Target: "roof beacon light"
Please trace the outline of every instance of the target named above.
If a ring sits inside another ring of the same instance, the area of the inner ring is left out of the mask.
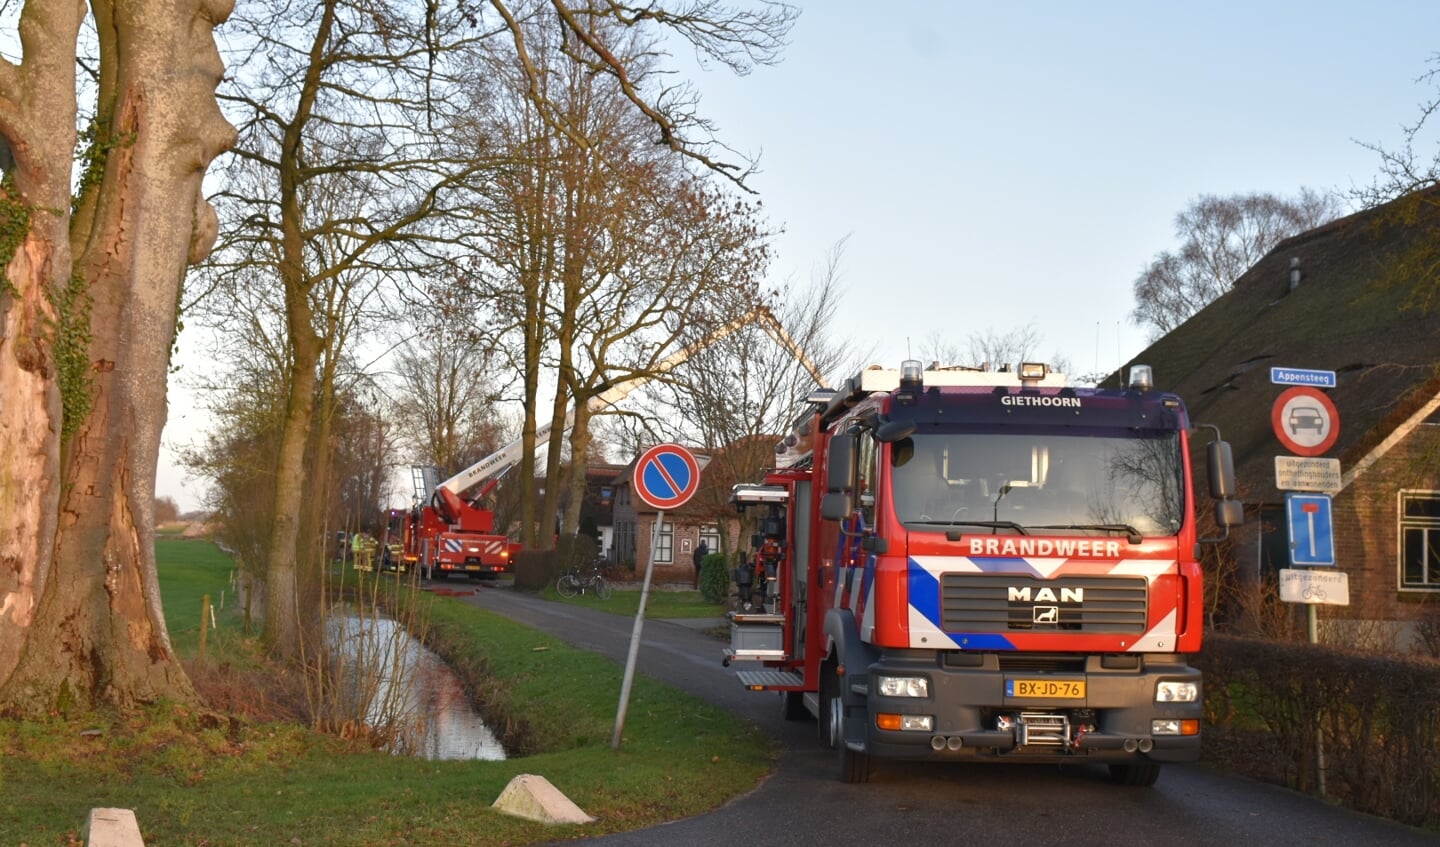
[[[1019,377],[1022,382],[1040,381],[1045,379],[1048,371],[1047,365],[1043,363],[1021,363],[1019,367]]]
[[[1143,391],[1150,390],[1154,385],[1153,372],[1151,366],[1138,364],[1132,366],[1130,370],[1129,388],[1134,390]]]
[[[923,385],[923,364],[918,360],[909,359],[902,361],[899,388],[895,395],[898,402],[902,405],[909,405],[915,402]]]

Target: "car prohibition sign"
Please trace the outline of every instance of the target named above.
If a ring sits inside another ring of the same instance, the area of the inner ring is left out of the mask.
[[[1277,437],[1286,449],[1299,456],[1313,457],[1322,455],[1336,443],[1340,429],[1338,410],[1328,395],[1318,389],[1306,386],[1291,387],[1279,395],[1272,408],[1272,427]]]

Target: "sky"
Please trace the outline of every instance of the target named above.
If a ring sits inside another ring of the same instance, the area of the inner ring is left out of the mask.
[[[1205,2],[996,2],[889,0],[885,3],[826,0],[802,6],[781,62],[739,78],[722,68],[694,69],[688,54],[675,50],[701,95],[700,112],[718,125],[720,139],[761,163],[751,180],[777,236],[770,282],[807,282],[842,240],[841,301],[834,327],[857,354],[892,368],[936,339],[963,348],[971,334],[1034,328],[1044,359],[1065,358],[1075,373],[1112,370],[1144,350],[1147,330],[1130,323],[1133,280],[1158,253],[1178,247],[1173,219],[1197,197],[1267,192],[1289,197],[1304,187],[1345,193],[1373,182],[1381,159],[1367,144],[1395,148],[1440,83],[1420,81],[1440,51],[1440,3],[1425,0]],[[171,378],[171,415],[164,436],[156,491],[187,510],[197,507],[204,490],[174,464],[174,449],[195,440],[205,420],[183,379]],[[197,345],[181,334],[180,360]]]

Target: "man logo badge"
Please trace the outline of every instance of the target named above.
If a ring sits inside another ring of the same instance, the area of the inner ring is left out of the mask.
[[[1059,624],[1059,606],[1035,606],[1033,609],[1033,623],[1038,624]]]

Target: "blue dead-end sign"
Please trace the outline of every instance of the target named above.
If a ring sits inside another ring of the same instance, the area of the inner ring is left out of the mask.
[[[1333,529],[1331,497],[1327,494],[1302,494],[1286,492],[1286,506],[1291,564],[1295,566],[1334,566],[1336,562]]]
[[[633,482],[636,495],[650,507],[661,511],[677,508],[687,502],[698,490],[700,479],[700,467],[694,455],[685,447],[675,444],[663,444],[652,447],[645,451],[635,465]]]

